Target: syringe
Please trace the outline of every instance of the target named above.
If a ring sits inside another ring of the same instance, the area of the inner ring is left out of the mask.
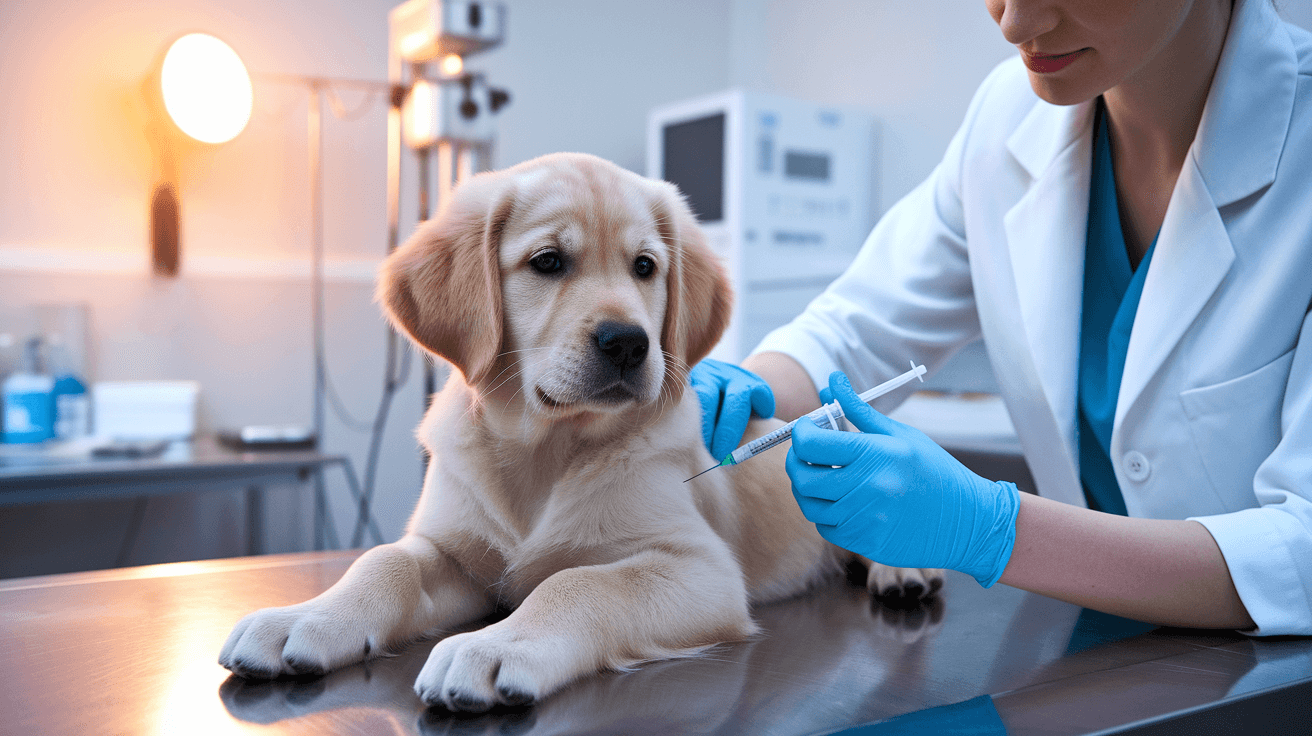
[[[839,402],[834,401],[814,411],[775,430],[744,444],[725,457],[720,463],[690,478],[686,482],[717,468],[741,463],[790,439],[794,425],[803,418],[809,418],[822,428],[839,430],[838,419],[845,415]],[[918,378],[923,382],[922,376],[926,373],[926,367],[911,361],[911,370],[859,394],[860,399],[867,403],[902,386],[911,381]]]

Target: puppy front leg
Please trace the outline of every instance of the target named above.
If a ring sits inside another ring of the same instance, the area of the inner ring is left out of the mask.
[[[291,606],[263,609],[247,615],[236,624],[219,656],[220,664],[240,676],[272,678],[283,674],[323,673],[374,656],[440,627],[462,623],[490,613],[494,605],[481,587],[474,584],[445,553],[423,536],[411,534],[392,544],[381,545],[365,552],[331,588],[311,600]]]
[[[747,612],[745,586],[727,548],[706,553],[648,550],[614,563],[561,570],[544,580],[509,617],[482,630],[454,635],[438,643],[416,681],[415,692],[426,702],[453,710],[484,711],[497,704],[521,705],[538,700],[578,677],[604,669],[630,666],[643,661],[689,655],[716,643],[744,638],[758,631]]]

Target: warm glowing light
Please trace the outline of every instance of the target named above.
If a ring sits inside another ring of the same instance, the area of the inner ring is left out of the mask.
[[[453,77],[459,75],[463,70],[463,60],[461,56],[457,54],[448,54],[441,60],[441,70],[444,75]]]
[[[221,40],[207,34],[193,33],[179,38],[167,51],[161,72],[161,86],[166,110],[179,128],[189,136],[206,143],[222,143],[232,139],[243,130],[250,118],[253,105],[253,92],[250,78],[244,65],[234,50]]]
[[[420,51],[432,43],[433,39],[432,34],[425,31],[416,31],[405,35],[398,41],[398,50],[401,58],[412,59],[419,55]]]
[[[423,149],[432,145],[438,138],[437,106],[439,93],[435,85],[424,79],[420,79],[415,81],[404,103],[402,113],[402,131],[406,145],[413,149]]]

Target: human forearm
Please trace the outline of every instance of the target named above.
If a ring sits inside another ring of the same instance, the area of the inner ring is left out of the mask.
[[[1158,624],[1189,627],[1247,629],[1255,626],[1235,589],[1222,553],[1206,529],[1196,522],[1129,518],[1096,512],[1022,493],[1012,554],[999,582],[1101,611]]]
[[[764,352],[750,356],[742,362],[742,367],[755,373],[768,383],[774,395],[776,404],[775,416],[786,421],[791,421],[819,407],[820,403],[819,396],[808,373],[798,362],[786,354],[778,352]]]

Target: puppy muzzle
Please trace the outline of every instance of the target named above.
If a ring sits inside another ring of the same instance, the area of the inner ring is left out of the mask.
[[[590,336],[592,348],[588,356],[579,367],[582,377],[581,385],[577,385],[571,396],[562,396],[538,386],[536,392],[538,400],[547,408],[560,408],[579,403],[614,406],[643,398],[649,382],[647,365],[650,348],[650,340],[645,329],[638,325],[609,321],[599,324]]]

